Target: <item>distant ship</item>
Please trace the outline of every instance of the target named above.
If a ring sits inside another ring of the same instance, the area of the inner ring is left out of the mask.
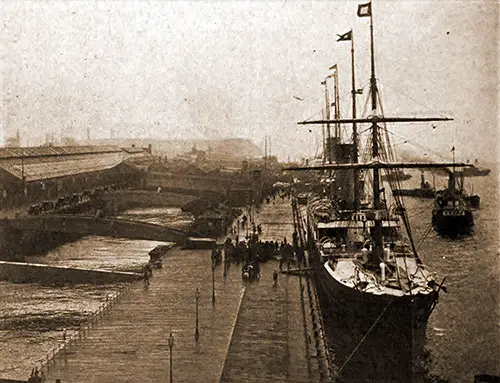
[[[436,197],[436,191],[435,187],[432,187],[429,182],[425,181],[424,175],[422,171],[421,178],[420,188],[406,189],[393,189],[393,196],[405,196],[431,199]],[[475,194],[467,194],[463,191],[461,191],[461,196],[464,200],[472,208],[477,210],[480,206],[480,196]],[[440,169],[442,174],[450,174],[450,169]],[[463,177],[464,171],[459,171],[454,174],[459,174]],[[443,194],[443,190],[439,193]]]
[[[463,170],[463,175],[467,177],[482,176],[488,176],[491,171],[491,169],[480,167],[472,166],[474,167],[467,168]]]
[[[383,174],[381,177],[382,181],[393,181],[395,182],[400,181],[404,181],[408,180],[412,178],[412,175],[404,172],[404,171],[398,169],[393,171],[389,174]]]
[[[471,208],[471,202],[479,206],[479,196],[465,196],[463,190],[463,172],[460,172],[461,176],[457,186],[456,176],[456,172],[449,171],[449,179],[447,188],[436,193],[432,215],[432,224],[435,230],[441,235],[454,237],[462,235],[468,235],[472,234],[474,225],[474,220]]]
[[[484,167],[480,167],[478,166],[478,162],[477,158],[474,162],[474,165],[467,168],[465,168],[461,171],[457,171],[456,174],[458,176],[472,177],[485,176],[489,175],[491,171],[491,169]],[[447,173],[443,170],[436,170],[436,174],[437,173],[441,175],[447,175]]]
[[[435,198],[436,189],[429,184],[429,182],[425,181],[424,174],[422,171],[421,178],[420,188],[408,189],[397,189],[393,190],[393,196],[407,196],[425,198]]]

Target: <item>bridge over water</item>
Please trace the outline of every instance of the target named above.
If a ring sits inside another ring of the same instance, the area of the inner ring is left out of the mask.
[[[94,216],[77,215],[45,214],[47,215],[27,216],[16,218],[0,220],[0,228],[5,231],[18,231],[23,233],[30,232],[51,232],[84,235],[95,235],[144,240],[150,240],[179,243],[183,241],[188,234],[181,230],[155,224],[148,223],[116,218],[98,218]]]

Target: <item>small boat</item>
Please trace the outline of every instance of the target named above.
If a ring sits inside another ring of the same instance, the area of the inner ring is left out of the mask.
[[[491,171],[491,169],[477,166],[478,164],[478,160],[476,159],[474,163],[474,166],[463,170],[463,175],[466,176],[472,177],[477,176],[488,176]]]
[[[422,171],[421,178],[420,188],[408,189],[397,189],[393,190],[393,195],[398,196],[406,196],[424,198],[435,198],[436,189],[429,184],[429,182],[425,181],[424,175]]]
[[[404,181],[408,180],[412,178],[411,174],[405,173],[404,171],[400,170],[396,170],[388,174],[384,174],[381,176],[381,180],[384,181],[393,181],[395,182],[400,181]]]
[[[172,247],[171,245],[158,245],[153,249],[149,252],[150,260],[149,259],[149,264],[151,268],[162,268],[162,259],[164,256]]]
[[[171,245],[158,245],[148,253],[150,255],[151,259],[156,259],[160,258],[166,254],[172,247]]]
[[[468,195],[464,196],[464,198],[469,204],[471,208],[478,209],[479,209],[480,205],[480,197],[477,195]]]
[[[440,234],[444,236],[455,237],[463,235],[468,235],[472,234],[474,223],[474,218],[471,209],[470,199],[465,198],[463,191],[463,176],[457,186],[455,172],[450,171],[448,185],[446,189],[436,192],[436,195],[432,212],[432,224],[435,230]],[[480,202],[475,199],[472,201],[476,203]]]

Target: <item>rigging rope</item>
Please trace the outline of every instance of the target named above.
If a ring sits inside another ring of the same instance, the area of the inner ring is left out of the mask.
[[[417,244],[420,249],[421,246],[428,237],[429,233],[433,230],[433,226],[432,223],[428,225],[428,226],[419,240],[418,244]]]
[[[408,143],[425,151],[429,152],[442,159],[448,161],[451,159],[447,157],[446,157],[439,153],[416,142],[410,142],[412,141],[403,136],[393,132],[387,129],[387,132],[391,135],[406,139],[406,143]],[[382,129],[386,129],[384,126]]]
[[[337,372],[337,376],[339,374],[354,355],[357,351],[366,338],[377,324],[390,305],[393,301],[393,299],[391,299],[384,308],[367,332],[362,338],[360,341],[351,353],[346,359],[341,366]]]
[[[436,111],[432,109],[426,105],[420,102],[406,94],[400,91],[393,87],[392,87],[377,79],[379,82],[379,83],[383,85],[383,87],[387,87],[399,94],[406,97],[417,104],[431,111],[435,112]],[[444,114],[440,113],[437,113],[439,116],[444,117]]]

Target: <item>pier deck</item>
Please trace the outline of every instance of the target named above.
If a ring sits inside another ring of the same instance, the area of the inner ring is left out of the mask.
[[[76,382],[168,382],[170,370],[168,339],[170,331],[174,337],[172,372],[174,382],[320,382],[319,369],[313,344],[312,326],[306,293],[301,294],[301,281],[298,276],[280,275],[278,285],[273,287],[273,272],[278,266],[277,261],[270,261],[261,266],[261,280],[254,282],[242,282],[241,267],[232,264],[224,279],[222,264],[215,269],[215,303],[212,305],[212,278],[210,250],[182,250],[175,248],[166,255],[163,268],[155,271],[148,288],[139,282],[80,339],[78,338],[43,369],[49,382],[59,378],[63,383]],[[285,236],[290,240],[293,229],[289,200],[263,206],[255,219],[255,223],[262,223],[263,239],[282,240]],[[195,341],[195,289],[200,288],[199,313],[199,341]]]

